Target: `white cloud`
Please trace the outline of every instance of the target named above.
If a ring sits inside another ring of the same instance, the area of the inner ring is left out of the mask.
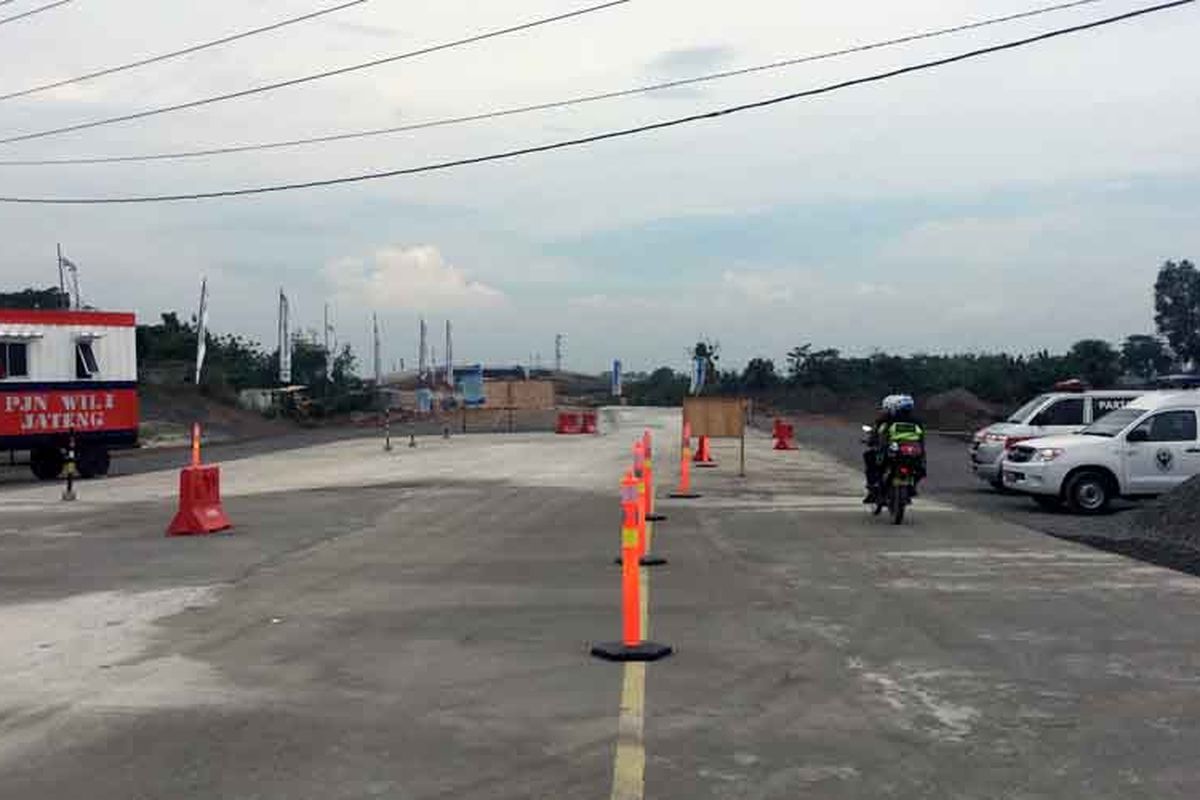
[[[911,229],[880,251],[880,258],[922,263],[947,262],[957,265],[965,263],[989,267],[1025,259],[1045,250],[1048,243],[1076,233],[1082,226],[1082,221],[1072,214],[1060,210],[1029,215],[962,216],[927,220]]]
[[[466,272],[454,265],[447,263],[437,247],[430,245],[392,246],[380,249],[367,259],[352,257],[337,259],[327,265],[325,273],[341,301],[346,301],[384,310],[432,310],[494,307],[505,303],[505,295],[499,289],[469,278]]]
[[[608,295],[601,293],[568,298],[567,303],[570,307],[578,308],[601,309],[611,308],[615,305],[613,301]]]
[[[726,270],[722,275],[722,282],[724,286],[737,292],[753,303],[762,304],[784,303],[792,301],[794,294],[794,278],[784,273],[765,271],[746,270]]]
[[[869,296],[892,297],[898,295],[899,292],[896,287],[888,284],[884,284],[868,282],[860,282],[855,285],[854,290],[855,294],[862,296]]]
[[[641,296],[626,294],[615,296],[603,293],[595,293],[587,295],[568,297],[566,303],[569,308],[583,310],[597,310],[609,312],[617,312],[635,310],[640,311],[648,309],[662,309],[667,303],[657,299],[653,300]]]

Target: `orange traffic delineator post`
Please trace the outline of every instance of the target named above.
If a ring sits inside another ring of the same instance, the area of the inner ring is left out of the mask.
[[[672,654],[673,650],[670,646],[642,640],[640,569],[637,562],[639,546],[639,532],[638,525],[641,512],[638,496],[637,481],[631,471],[626,471],[621,483],[622,526],[621,530],[622,554],[622,635],[621,641],[597,643],[591,647],[591,655],[601,659],[618,662],[641,661],[656,661]]]
[[[711,454],[710,441],[710,436],[699,436],[697,450],[694,457],[694,465],[701,468],[714,468],[718,466]]]
[[[644,450],[642,441],[636,441],[633,447],[635,461],[632,474],[636,483],[638,507],[637,527],[638,533],[637,559],[640,566],[659,566],[668,563],[666,559],[660,556],[649,554],[652,535],[651,520],[647,513],[650,506],[649,495],[649,485],[646,478]],[[624,563],[624,552],[613,561],[618,564]]]
[[[691,490],[690,467],[692,457],[690,443],[690,425],[685,422],[683,428],[683,437],[681,445],[680,476],[678,488],[668,496],[677,499],[694,499],[702,496]]]
[[[797,448],[793,440],[794,434],[794,426],[790,423],[786,423],[776,417],[773,423],[773,437],[774,439],[773,450],[795,450]]]
[[[650,541],[654,535],[648,512],[650,505],[644,460],[641,441],[634,441],[634,481],[637,486],[637,564],[641,566],[662,566],[668,561],[660,555],[650,555]],[[625,564],[625,556],[623,551],[617,558],[613,560],[613,564]],[[638,468],[636,464],[643,464],[643,468]]]
[[[667,516],[656,511],[656,497],[654,477],[652,436],[650,430],[644,429],[642,440],[645,459],[645,478],[647,489],[648,504],[646,511],[646,519],[652,522],[665,521]]]
[[[202,465],[200,458],[200,427],[198,423],[192,427],[191,463],[181,470],[179,485],[179,509],[167,529],[167,536],[206,534],[231,528],[231,524],[222,507],[220,496],[220,471],[218,465]]]
[[[194,467],[201,465],[201,431],[199,423],[193,423],[191,430],[191,456],[190,465]]]

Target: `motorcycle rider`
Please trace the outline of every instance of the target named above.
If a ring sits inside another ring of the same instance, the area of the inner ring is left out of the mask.
[[[863,453],[867,495],[863,501],[865,505],[875,502],[879,492],[889,446],[892,442],[911,441],[924,442],[924,427],[914,415],[914,399],[908,394],[892,394],[882,399],[879,411],[866,441],[867,448]],[[926,475],[925,458],[922,454],[917,475],[917,483]],[[917,494],[914,483],[913,496]]]

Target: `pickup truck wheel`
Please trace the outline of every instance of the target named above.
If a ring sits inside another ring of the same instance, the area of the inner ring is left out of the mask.
[[[1078,513],[1090,515],[1100,514],[1107,510],[1112,494],[1108,479],[1102,473],[1086,471],[1073,476],[1066,489],[1067,502],[1071,509]]]
[[[1034,502],[1041,508],[1048,511],[1058,511],[1062,506],[1062,501],[1058,496],[1050,495],[1031,495]]]

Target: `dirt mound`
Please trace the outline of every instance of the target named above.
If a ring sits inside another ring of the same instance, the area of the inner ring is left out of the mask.
[[[1138,511],[1135,518],[1135,528],[1144,535],[1168,542],[1193,548],[1200,548],[1200,475],[1196,475]]]
[[[966,389],[958,388],[930,396],[918,402],[918,411],[929,427],[936,429],[962,431],[972,431],[992,421],[996,412],[996,408]]]
[[[174,444],[176,439],[186,439],[192,421],[203,424],[205,438],[210,441],[268,436],[295,430],[295,426],[287,422],[266,419],[259,413],[238,408],[202,395],[190,386],[142,386],[139,390],[142,424],[142,438],[145,444]]]

